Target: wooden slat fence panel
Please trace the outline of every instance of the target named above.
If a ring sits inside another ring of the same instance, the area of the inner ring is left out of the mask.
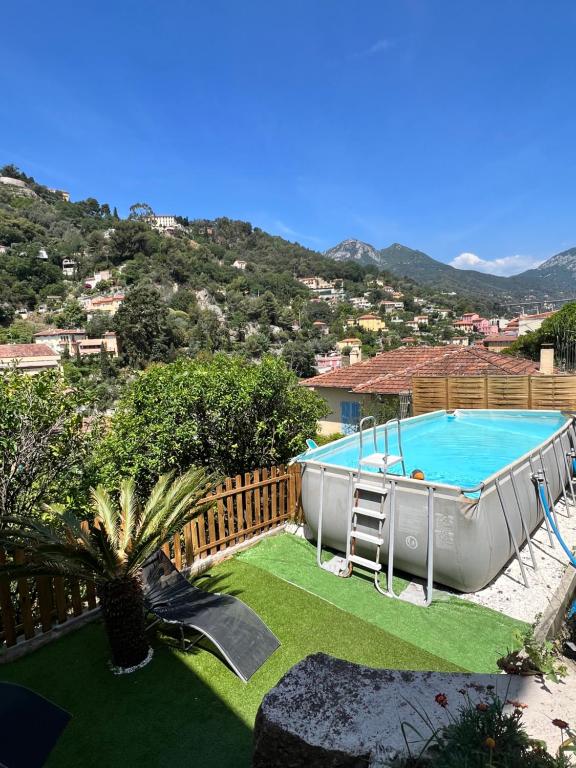
[[[536,376],[531,378],[531,392],[532,408],[537,409],[547,409],[576,410],[576,376]]]
[[[471,377],[414,377],[412,381],[413,390],[413,415],[421,415],[435,410],[465,408],[537,409],[576,410],[576,376],[568,375],[552,375],[550,376],[507,376]]]
[[[443,377],[416,377],[412,379],[413,391],[412,395],[413,401],[413,409],[414,415],[419,415],[433,411],[447,408],[448,398],[447,379]]]
[[[486,385],[486,381],[485,377],[449,377],[447,381],[448,403],[448,409],[463,408],[487,408]]]
[[[531,407],[530,400],[530,376],[517,376],[513,377],[499,376],[491,376],[487,378],[487,408],[504,409],[527,409]]]
[[[216,554],[283,524],[289,519],[302,520],[300,465],[259,469],[234,478],[226,478],[208,498],[214,503],[162,548],[179,568],[191,566],[194,562]],[[74,581],[60,577],[10,580],[0,577],[0,646],[13,647],[17,642],[48,632],[56,626],[97,606],[96,590],[93,583]],[[0,564],[12,556],[0,550]],[[22,552],[15,557],[22,561]],[[89,529],[86,522],[83,527]]]

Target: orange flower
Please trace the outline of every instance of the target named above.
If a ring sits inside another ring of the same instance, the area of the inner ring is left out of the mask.
[[[435,702],[440,706],[444,708],[448,707],[448,699],[446,695],[442,693],[438,693],[435,697]]]
[[[481,702],[476,705],[476,709],[481,712],[484,712],[488,710],[488,704]]]
[[[513,700],[507,699],[506,704],[513,706],[517,709],[524,709],[528,708],[528,705],[523,703],[518,700],[514,699]]]
[[[484,745],[487,749],[491,750],[495,749],[496,745],[496,741],[491,737],[487,737],[484,741]]]

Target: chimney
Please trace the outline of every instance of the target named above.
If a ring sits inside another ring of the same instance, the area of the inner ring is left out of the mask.
[[[349,357],[350,359],[350,365],[360,362],[362,359],[362,353],[360,347],[352,346]]]
[[[542,344],[540,351],[540,364],[539,369],[541,374],[552,375],[554,371],[554,345],[550,343]]]

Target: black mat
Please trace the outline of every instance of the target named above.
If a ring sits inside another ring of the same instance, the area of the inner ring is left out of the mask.
[[[7,768],[40,768],[45,762],[70,719],[70,714],[48,700],[27,688],[12,683],[0,682],[0,766]]]

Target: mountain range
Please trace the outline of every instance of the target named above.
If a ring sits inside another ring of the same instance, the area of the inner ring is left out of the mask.
[[[367,243],[353,239],[348,239],[325,252],[326,256],[337,261],[350,261],[365,265],[374,265],[395,275],[410,278],[423,285],[432,285],[443,290],[496,298],[500,300],[559,299],[573,298],[576,294],[576,247],[555,255],[536,268],[510,277],[503,277],[472,270],[458,269],[434,259],[425,253],[397,243],[379,250]]]

